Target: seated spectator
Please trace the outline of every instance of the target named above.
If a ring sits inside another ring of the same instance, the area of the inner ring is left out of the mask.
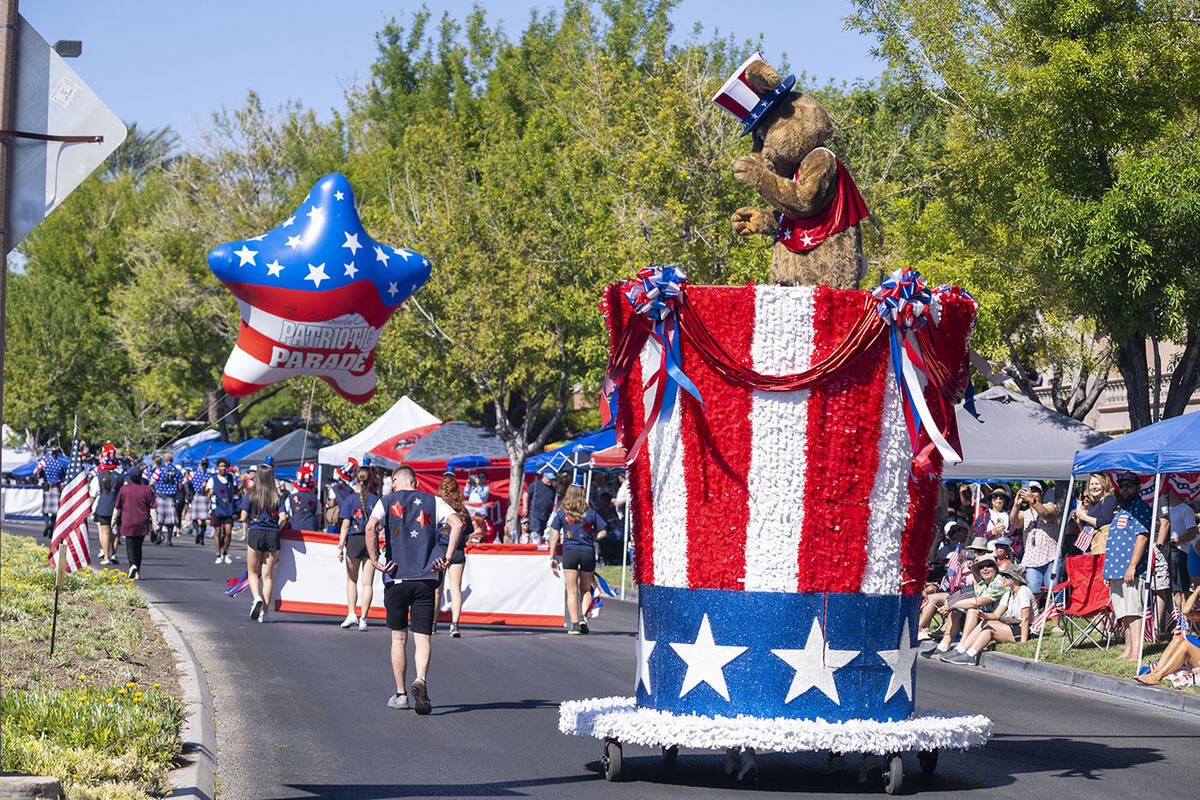
[[[1194,669],[1200,666],[1200,637],[1190,631],[1183,636],[1174,637],[1153,669],[1146,674],[1137,676],[1139,682],[1154,686],[1181,668]],[[1188,622],[1194,625],[1200,625],[1200,611],[1197,607],[1197,601],[1200,596],[1200,587],[1196,587],[1183,606],[1182,612]]]
[[[969,530],[965,524],[958,520],[950,520],[945,523],[942,539],[936,554],[936,562],[943,563],[954,552],[962,549],[966,543]]]
[[[932,581],[927,583],[923,591],[923,599],[919,622],[918,641],[925,641],[931,638],[929,627],[938,610],[955,591],[969,586],[967,567],[976,554],[963,546],[968,532],[966,526],[956,520],[950,520],[945,525],[942,544],[937,551],[935,564],[931,568],[930,577]]]
[[[979,620],[979,613],[993,609],[1004,593],[1005,587],[999,577],[995,558],[989,553],[976,558],[971,564],[970,568],[976,580],[968,596],[965,592],[952,595],[936,610],[949,617],[949,624],[943,624],[943,637],[936,648],[921,654],[930,658],[934,652],[941,654],[949,651],[951,645],[960,632],[966,638],[972,633]]]
[[[977,665],[980,653],[993,641],[1002,642],[1028,642],[1034,610],[1034,597],[1026,584],[1024,570],[1010,561],[1009,565],[1000,571],[1000,578],[1006,589],[997,604],[995,610],[980,613],[981,623],[975,631],[962,639],[953,651],[942,655],[939,659],[948,663]]]
[[[1007,565],[1014,563],[1013,549],[1011,541],[1006,537],[1000,537],[990,541],[989,546],[992,554],[996,559],[1000,571],[1003,572]],[[1023,581],[1021,585],[1025,585]]]

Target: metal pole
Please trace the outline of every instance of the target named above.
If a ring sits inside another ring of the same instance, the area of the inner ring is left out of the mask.
[[[632,517],[630,503],[627,502],[625,510],[624,531],[622,552],[621,593],[620,599],[625,600],[626,596],[626,579],[628,556],[628,548],[632,522]]]
[[[1060,527],[1053,572],[1052,585],[1047,588],[1047,596],[1042,610],[1043,614],[1053,600],[1054,591],[1053,584],[1058,578],[1064,544],[1067,513],[1073,494],[1073,488],[1076,476],[1072,475],[1070,479],[1067,495],[1060,507]],[[1047,620],[1043,620],[1039,634],[1037,646],[1035,650],[1035,664],[1039,659]]]
[[[0,0],[0,129],[9,130],[14,128],[15,106],[17,29],[18,19],[18,0]],[[6,341],[6,290],[8,266],[7,256],[10,249],[8,220],[9,216],[10,174],[12,139],[0,139],[0,420],[3,420],[3,394]],[[4,524],[3,502],[0,497],[0,525]]]
[[[1148,591],[1147,596],[1147,606],[1151,609],[1151,621],[1155,618],[1153,609],[1154,603],[1153,579],[1157,536],[1157,509],[1161,484],[1161,473],[1156,473],[1155,478],[1154,498],[1151,507],[1151,522],[1148,539],[1149,557],[1146,578]],[[1145,635],[1145,610],[1142,614],[1143,627],[1142,634],[1139,638],[1137,667],[1135,669],[1135,677],[1139,673],[1144,653]]]
[[[56,629],[59,604],[59,594],[65,572],[65,565],[66,543],[61,541],[58,551],[56,579],[55,585],[54,606],[52,622],[52,633],[49,656],[52,656],[54,652],[56,639]]]

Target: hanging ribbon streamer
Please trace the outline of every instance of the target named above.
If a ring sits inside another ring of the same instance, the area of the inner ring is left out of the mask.
[[[929,458],[931,448],[936,446],[945,463],[959,463],[962,459],[943,435],[925,400],[924,383],[930,380],[930,371],[914,335],[928,320],[936,309],[932,295],[916,270],[898,268],[871,292],[877,301],[876,312],[888,327],[888,331],[893,369],[902,403],[913,454],[913,470],[919,474],[932,474],[933,466]],[[923,424],[931,443],[922,449],[919,442]]]
[[[652,428],[672,419],[680,386],[704,406],[704,402],[696,386],[684,373],[681,366],[681,347],[679,331],[678,306],[687,277],[682,270],[669,266],[651,265],[638,271],[636,280],[627,282],[623,294],[634,310],[652,325],[646,344],[651,348],[658,363],[643,385],[646,419],[642,430],[628,454],[628,460],[632,462]]]

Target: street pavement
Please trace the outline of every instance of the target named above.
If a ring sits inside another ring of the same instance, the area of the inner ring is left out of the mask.
[[[769,797],[788,792],[835,797],[881,792],[879,781],[859,785],[856,768],[828,775],[824,754],[760,755],[761,778],[756,787],[734,787],[725,776],[720,754],[684,750],[675,765],[665,765],[656,749],[625,746],[625,781],[611,784],[601,777],[601,744],[595,739],[563,736],[557,732],[557,705],[562,700],[632,693],[636,607],[610,600],[588,636],[569,637],[559,630],[464,626],[462,639],[435,636],[429,688],[434,710],[427,718],[384,706],[393,688],[386,629],[374,620],[369,631],[342,630],[334,618],[272,612],[266,625],[249,620],[249,597],[230,599],[223,595],[226,580],[244,572],[244,544],[235,541],[235,564],[215,566],[210,545],[200,549],[186,536],[174,547],[147,545],[140,587],[180,628],[202,663],[214,696],[218,750],[218,796],[240,800],[260,798],[542,797],[668,798]],[[1193,797],[1200,782],[1200,719],[1049,684],[919,659],[917,683],[919,707],[984,713],[995,721],[993,740],[979,751],[942,752],[936,775],[923,779],[914,757],[906,756],[905,794],[965,793],[972,797],[1052,797],[1059,800],[1129,797]],[[34,523],[9,523],[9,531],[37,535]]]

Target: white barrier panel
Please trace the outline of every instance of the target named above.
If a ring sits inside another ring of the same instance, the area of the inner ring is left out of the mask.
[[[459,620],[464,623],[559,627],[564,624],[564,583],[549,568],[548,551],[544,545],[467,545],[462,587],[464,608]],[[337,560],[338,535],[319,532],[286,530],[281,535],[280,559],[276,570],[277,610],[342,617],[347,613],[345,566]],[[368,618],[385,618],[381,575],[376,574],[374,595]],[[449,620],[449,593],[443,589],[441,620]]]
[[[4,485],[0,491],[3,496],[3,508],[6,518],[41,520],[42,496],[42,489],[38,486],[14,485]]]

